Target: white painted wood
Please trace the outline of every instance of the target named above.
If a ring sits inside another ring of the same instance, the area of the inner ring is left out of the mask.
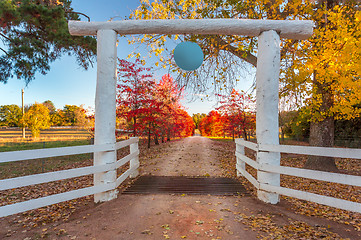
[[[263,165],[260,165],[260,170],[288,175],[293,176],[306,178],[311,179],[331,182],[361,187],[361,176],[350,175],[335,173],[326,172],[306,169],[297,168],[281,166],[277,166],[265,164],[261,164]]]
[[[117,187],[128,177],[136,171],[137,171],[138,167],[136,166],[132,167],[134,168],[130,168],[120,176],[117,178],[116,183],[116,187]]]
[[[100,165],[71,169],[65,170],[46,173],[32,175],[8,179],[0,180],[0,190],[4,190],[22,187],[32,185],[44,183],[61,180],[92,174],[97,173],[113,170],[118,168],[126,163],[138,155],[139,155],[139,151],[133,153],[126,156],[115,163],[111,164]]]
[[[138,169],[140,164],[139,159],[139,155],[137,155],[132,159],[130,161],[130,169],[136,168],[136,170],[131,173],[130,178],[134,178],[138,176],[139,175],[139,171]],[[137,142],[130,145],[130,153],[138,152],[139,151],[138,146],[138,142]],[[138,139],[138,137],[133,137],[136,138]],[[132,137],[131,139],[133,139]]]
[[[139,138],[130,138],[130,139],[122,141],[116,142],[115,147],[116,151],[117,150],[121,148],[123,148],[130,145],[134,143],[138,143],[139,142]]]
[[[92,35],[96,35],[97,31],[101,29],[111,29],[122,35],[131,34],[212,34],[235,35],[257,36],[266,31],[273,30],[279,33],[282,38],[299,39],[306,39],[312,35],[313,31],[314,23],[308,20],[273,20],[239,19],[154,19],[150,20],[126,20],[120,21],[98,22],[69,21],[68,24],[70,34],[79,36]]]
[[[244,146],[240,145],[241,144],[236,144],[236,164],[241,168],[245,170],[245,162],[241,160],[239,156],[237,156],[237,153],[242,156],[245,156],[245,150]],[[236,172],[237,176],[238,177],[242,174],[238,171]]]
[[[110,144],[102,144],[98,145],[88,145],[78,146],[66,147],[56,148],[42,149],[28,150],[20,151],[4,152],[0,153],[0,163],[17,161],[35,159],[41,158],[45,158],[61,156],[81,154],[94,152],[109,151],[114,150],[114,145]]]
[[[112,170],[110,169],[115,169],[115,164],[107,164],[105,165],[91,166],[87,167],[77,168],[65,170],[46,173],[32,175],[0,180],[0,190],[4,190],[22,187],[32,185],[44,183],[61,180],[92,174]]]
[[[105,184],[89,187],[58,194],[56,194],[40,198],[30,200],[0,207],[0,217],[8,216],[14,214],[19,213],[38,208],[58,203],[78,198],[94,194],[101,192],[108,191],[115,188],[115,183],[110,184]]]
[[[116,141],[115,136],[116,101],[116,63],[117,59],[116,50],[116,43],[117,35],[115,31],[109,29],[107,30],[99,30],[97,33],[97,80],[95,102],[95,134],[94,141],[96,145],[107,144],[115,145]],[[98,173],[94,174],[94,186],[116,182],[116,169],[102,173]],[[116,162],[116,151],[112,151],[110,152],[98,152],[94,154],[94,165],[102,165]],[[94,201],[98,202],[108,201],[117,197],[117,192],[114,188],[114,190],[94,195]]]
[[[257,72],[256,70],[256,102],[257,106],[256,119],[256,132],[258,144],[268,144],[279,145],[278,126],[278,91],[279,83],[280,61],[280,38],[277,32],[272,30],[262,32],[259,36],[258,41]],[[261,164],[280,165],[280,153],[257,151],[257,162]],[[260,183],[265,183],[276,186],[280,186],[280,175],[277,173],[272,173],[261,171],[257,171],[257,178]],[[259,199],[268,203],[275,204],[279,202],[279,194],[259,190],[257,193]]]
[[[246,163],[257,170],[259,169],[259,163],[249,158],[248,157],[237,152],[235,152],[236,157],[240,159],[242,161]]]
[[[259,149],[263,151],[278,152],[290,153],[299,154],[309,155],[324,156],[333,157],[346,158],[361,159],[361,149],[341,148],[320,147],[308,146],[283,145],[261,144],[259,144]]]
[[[267,184],[260,183],[260,188],[266,191],[273,192],[286,196],[293,197],[304,200],[314,202],[325,205],[354,212],[357,212],[361,213],[361,204],[359,203],[349,201],[341,199],[326,196],[307,192],[291,189],[278,186],[274,186]]]
[[[257,151],[258,151],[258,145],[255,143],[248,141],[243,140],[245,139],[237,138],[239,139],[235,139],[236,144],[242,145],[252,150]]]
[[[124,157],[116,162],[116,169],[117,169],[122,166],[128,162],[132,159],[136,157],[138,154],[139,156],[139,151],[135,151],[137,152],[134,152]]]
[[[255,178],[244,169],[243,169],[238,165],[236,165],[236,169],[249,181],[251,182],[256,189],[259,189],[260,188],[259,183]]]

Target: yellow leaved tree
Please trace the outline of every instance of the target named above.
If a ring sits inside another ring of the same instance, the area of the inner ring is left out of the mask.
[[[29,128],[31,131],[33,139],[34,138],[38,138],[40,135],[40,130],[49,128],[50,126],[50,120],[49,109],[45,106],[43,104],[35,103],[29,109],[24,115],[24,122],[25,126]]]
[[[280,0],[242,0],[238,1],[230,0],[174,0],[170,1],[156,0],[152,1],[141,0],[141,5],[130,15],[130,19],[188,19],[233,18],[240,19],[313,20],[315,24],[315,33],[310,39],[302,41],[282,39],[281,60],[282,70],[281,75],[280,96],[289,99],[302,99],[296,102],[301,106],[306,106],[307,111],[312,113],[310,141],[310,145],[330,147],[334,145],[334,118],[351,118],[359,115],[360,110],[357,106],[361,102],[360,83],[360,15],[357,9],[361,7],[358,1],[350,0],[339,1],[335,0],[310,1],[296,0],[292,1]],[[239,76],[242,66],[257,66],[257,37],[226,35],[187,35],[183,36],[149,35],[143,35],[137,37],[129,43],[147,44],[150,50],[150,55],[155,54],[159,59],[158,64],[170,66],[175,71],[179,73],[177,79],[181,87],[185,86],[200,93],[206,92],[211,84],[216,92],[225,88],[232,89]],[[193,72],[184,73],[171,63],[171,51],[166,49],[166,41],[179,39],[197,42],[202,48],[205,55],[205,61],[201,68]],[[318,158],[310,157],[306,165],[309,168],[324,170],[336,170],[334,158]]]

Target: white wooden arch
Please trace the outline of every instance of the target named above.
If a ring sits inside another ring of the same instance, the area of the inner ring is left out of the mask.
[[[279,145],[278,126],[278,95],[280,60],[280,37],[294,39],[306,39],[312,35],[314,25],[312,21],[289,20],[262,20],[240,19],[177,19],[173,20],[130,20],[106,22],[91,22],[69,21],[69,34],[80,36],[91,35],[97,35],[97,79],[95,103],[95,145],[109,144],[115,144],[116,90],[116,64],[117,58],[116,43],[117,33],[122,35],[131,34],[213,34],[258,36],[258,49],[256,79],[256,101],[257,105],[256,132],[258,144]],[[280,165],[280,153],[262,151],[257,154],[257,160],[258,164]],[[263,171],[258,171],[257,176],[259,183],[280,186],[280,174]],[[114,150],[109,152],[99,152],[94,154],[94,165],[111,164],[117,160]],[[94,177],[94,185],[114,182],[116,178],[116,171],[109,171],[105,173],[97,173]],[[258,199],[274,204],[279,202],[279,194],[258,190]],[[116,198],[116,190],[95,194],[94,202],[107,201]]]

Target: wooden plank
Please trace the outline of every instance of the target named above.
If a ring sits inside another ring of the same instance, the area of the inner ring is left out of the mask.
[[[105,184],[84,188],[63,193],[57,194],[52,195],[40,198],[30,200],[18,203],[16,203],[0,207],[0,217],[3,217],[18,213],[24,212],[30,210],[46,206],[62,202],[78,198],[102,192],[111,190],[115,188],[115,184],[113,183],[111,184]]]
[[[252,167],[256,169],[259,169],[259,164],[255,161],[249,158],[248,157],[237,152],[235,152],[236,157],[237,157],[241,160],[245,162]]]
[[[140,155],[139,154],[139,149],[138,151],[130,154],[124,157],[116,162],[116,169],[117,169],[125,164],[129,161],[136,156]]]
[[[255,143],[248,141],[246,141],[240,138],[236,139],[235,138],[235,143],[238,144],[242,145],[246,147],[255,151],[259,150],[258,149],[258,145]]]
[[[293,39],[306,39],[312,35],[314,25],[313,21],[305,20],[266,20],[244,19],[154,19],[150,20],[127,20],[119,21],[97,22],[68,21],[68,25],[70,34],[78,36],[92,35],[96,35],[97,31],[101,29],[111,29],[122,35],[131,34],[209,34],[236,35],[259,36],[263,31],[273,30],[279,33],[281,37]]]
[[[281,166],[278,166],[265,164],[261,164],[260,166],[260,170],[268,172],[278,173],[293,176],[306,178],[311,179],[331,182],[361,187],[361,176],[349,175],[336,173],[332,173],[320,171],[304,169]]]
[[[322,195],[312,193],[296,190],[283,187],[269,185],[260,183],[260,188],[265,191],[274,192],[282,195],[296,198],[321,204],[341,209],[349,211],[361,213],[361,204],[359,203],[349,201]]]
[[[4,152],[0,153],[0,163],[17,161],[33,159],[44,158],[71,155],[82,154],[86,153],[106,151],[110,151],[114,150],[114,145],[110,144],[105,144],[101,145],[87,145],[67,147],[56,148],[42,149],[19,151]]]
[[[308,155],[310,155],[332,157],[346,158],[361,159],[361,149],[341,148],[320,147],[308,146],[283,145],[273,145],[259,144],[259,150],[262,151],[276,152],[289,153]]]
[[[136,153],[130,154],[116,162],[116,164],[111,164],[92,166],[65,170],[46,173],[32,175],[8,179],[0,180],[0,190],[5,190],[10,189],[32,185],[61,180],[92,174],[96,173],[103,172],[118,168],[126,163],[139,154],[139,150]]]
[[[95,173],[103,172],[115,169],[115,164],[106,164],[104,165],[93,166],[71,169],[65,170],[46,173],[32,175],[8,179],[0,180],[0,190],[4,190],[22,187],[32,185],[44,183],[61,180],[87,175]]]
[[[243,169],[238,165],[236,165],[237,172],[238,170],[247,180],[251,182],[256,189],[259,189],[260,187],[259,182],[250,174],[245,170]]]
[[[139,166],[134,166],[134,167],[129,169],[116,179],[115,184],[116,188],[117,187],[128,177],[135,171],[137,170]]]
[[[117,150],[124,147],[129,146],[131,144],[139,142],[139,138],[130,138],[130,139],[118,142],[116,142],[115,147],[116,151]]]

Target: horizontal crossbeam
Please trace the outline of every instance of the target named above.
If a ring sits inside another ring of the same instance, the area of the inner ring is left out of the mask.
[[[68,21],[70,35],[82,36],[89,35],[96,35],[98,30],[103,29],[111,29],[122,35],[131,34],[212,34],[257,36],[266,31],[273,30],[280,34],[280,37],[292,39],[307,39],[312,35],[314,25],[313,21],[307,20],[269,20],[247,19],[155,19],[151,20],[126,20],[120,21],[96,22]]]

